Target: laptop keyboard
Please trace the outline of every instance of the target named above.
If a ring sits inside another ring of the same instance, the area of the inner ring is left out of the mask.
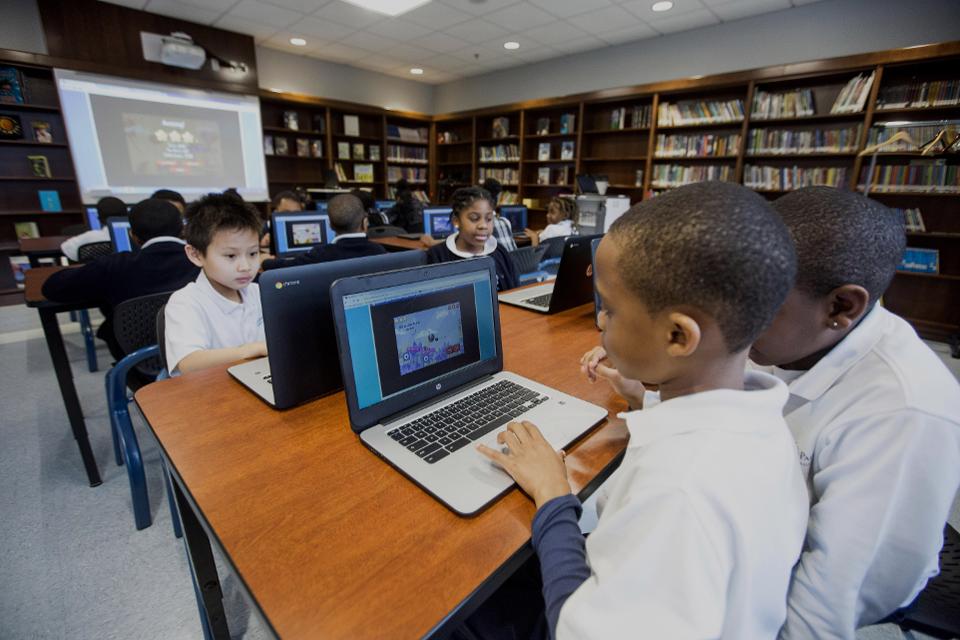
[[[403,425],[388,431],[387,435],[427,462],[432,464],[511,421],[550,398],[510,381],[503,380]]]
[[[549,308],[552,295],[552,292],[526,299],[525,301],[526,303],[547,308]]]

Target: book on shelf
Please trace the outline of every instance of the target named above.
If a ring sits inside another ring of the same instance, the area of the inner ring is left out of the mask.
[[[61,203],[58,191],[54,190],[40,190],[38,193],[41,209],[47,212],[58,212],[62,211]]]
[[[315,158],[322,158],[322,145],[319,140],[315,139],[311,139],[309,144],[310,152],[311,156]]]
[[[413,128],[387,124],[387,137],[394,138],[410,142],[429,142],[428,128]]]
[[[518,193],[506,190],[500,192],[497,203],[498,205],[502,205],[519,204],[520,201]]]
[[[651,122],[652,105],[636,105],[632,107],[631,114],[630,127],[635,128],[645,128],[650,126]]]
[[[875,72],[872,72],[868,75],[860,74],[850,79],[840,92],[830,110],[830,114],[858,113],[862,111],[868,97],[874,80]]]
[[[757,90],[754,97],[754,101],[751,112],[751,119],[758,120],[780,118],[809,117],[816,114],[814,94],[812,90],[807,88],[777,93],[769,93],[762,90]]]
[[[561,144],[561,160],[573,160],[575,152],[575,141],[563,141]]]
[[[370,183],[374,182],[374,168],[372,164],[366,163],[355,163],[353,166],[353,177],[354,181],[361,182]]]
[[[304,138],[296,138],[296,155],[299,157],[310,157],[310,143],[308,139]]]
[[[916,193],[938,193],[955,194],[960,193],[960,165],[948,164],[942,159],[928,160],[914,160],[907,164],[888,164],[875,166],[872,175],[868,175],[870,167],[864,167],[861,172],[859,189],[863,190],[869,182],[871,193],[897,192]]]
[[[491,127],[491,138],[503,138],[510,135],[510,122],[508,117],[497,117],[492,120]]]
[[[747,147],[747,154],[807,154],[853,152],[857,150],[862,126],[858,125],[837,128],[806,130],[782,129],[751,129]]]
[[[313,130],[317,133],[323,135],[326,131],[326,117],[324,113],[316,113],[312,115]]]
[[[551,144],[546,142],[538,144],[538,160],[543,161],[550,160],[551,150]]]
[[[369,145],[369,159],[372,161],[381,161],[380,147],[379,145]]]
[[[480,146],[480,160],[484,162],[497,161],[519,161],[519,146],[515,144],[501,145],[491,146]]]
[[[263,140],[264,154],[270,156],[275,154],[274,144],[274,140],[273,136],[269,135],[264,135]]]
[[[538,169],[537,184],[540,185],[550,185],[550,167],[542,167]]]
[[[337,157],[341,159],[350,160],[350,143],[342,141],[337,143]]]
[[[900,262],[897,267],[897,271],[913,273],[936,274],[940,272],[939,250],[935,249],[906,247]]]
[[[336,162],[334,166],[335,171],[338,181],[342,182],[347,181],[347,176],[342,164],[340,162]]]
[[[687,100],[674,103],[667,102],[661,103],[658,107],[658,126],[681,126],[741,122],[744,117],[743,101],[739,99],[731,99],[727,100]]]
[[[610,129],[615,130],[625,129],[626,123],[626,107],[619,107],[621,108],[616,108],[611,111],[610,124]]]
[[[894,208],[893,210],[898,212],[903,218],[906,230],[906,231],[920,233],[926,232],[926,228],[924,222],[923,217],[919,208]]]
[[[404,166],[388,165],[387,170],[387,178],[388,182],[396,182],[402,178],[410,182],[426,182],[428,178],[428,169],[423,167],[410,167]]]
[[[23,130],[19,116],[11,114],[0,114],[0,140],[19,140],[23,138]]]
[[[928,81],[919,81],[915,79],[910,82],[881,86],[877,100],[877,111],[905,108],[925,108],[956,105],[960,103],[960,78],[956,79]]]
[[[543,118],[538,118],[537,123],[536,131],[537,135],[548,135],[550,132],[550,120],[546,117],[541,117]]]
[[[481,183],[488,178],[492,178],[498,181],[503,185],[515,185],[519,183],[519,171],[515,168],[500,168],[480,167],[478,174],[478,178]]]
[[[665,164],[655,164],[653,167],[651,184],[652,188],[671,188],[691,183],[714,180],[727,181],[732,181],[735,176],[734,167],[730,165],[707,165],[689,166]]]
[[[351,157],[355,160],[362,160],[366,159],[365,154],[364,143],[352,143],[352,153]]]
[[[25,103],[26,97],[25,87],[22,74],[14,67],[0,67],[0,103]]]
[[[638,187],[642,187],[643,185],[644,169],[637,169],[635,173],[635,179],[634,186]]]
[[[734,155],[738,153],[741,137],[739,133],[733,134],[657,134],[655,154],[658,157],[704,157]]]
[[[284,111],[282,115],[283,115],[283,119],[284,127],[288,129],[295,130],[299,130],[299,120],[298,115],[296,111]]]
[[[445,131],[437,133],[437,144],[448,144],[460,141],[460,137],[458,133],[453,131]]]
[[[286,138],[277,136],[274,143],[276,155],[288,155],[289,153],[288,142]]]
[[[355,115],[345,115],[343,117],[343,127],[344,135],[351,136],[359,136],[359,117]]]
[[[571,113],[560,115],[560,127],[559,134],[573,134],[575,131],[575,127],[576,115]]]
[[[841,188],[846,185],[847,167],[801,167],[797,166],[783,167],[752,165],[747,164],[744,169],[743,181],[745,186],[753,189],[773,191],[788,191],[811,186],[828,186]]]
[[[48,159],[46,156],[40,155],[28,155],[27,159],[30,165],[32,175],[35,177],[44,177],[48,178],[52,177]]]
[[[415,147],[403,145],[387,144],[387,157],[388,161],[409,163],[424,164],[428,163],[428,148],[420,146]]]
[[[30,122],[33,133],[33,138],[36,142],[44,144],[49,144],[53,142],[53,136],[50,123],[46,121],[35,120]]]
[[[38,226],[36,222],[15,222],[14,226],[17,239],[27,239],[40,237]]]

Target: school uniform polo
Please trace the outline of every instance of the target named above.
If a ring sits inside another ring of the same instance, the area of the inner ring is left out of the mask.
[[[790,396],[784,416],[798,444],[803,473],[810,489],[811,509],[806,544],[791,585],[787,619],[781,638],[855,638],[855,628],[876,622],[911,602],[937,572],[943,527],[960,481],[960,386],[938,357],[921,341],[908,323],[878,305],[839,343],[811,369],[801,373],[773,368],[774,374],[788,382]]]
[[[60,245],[61,251],[66,257],[75,262],[79,261],[79,246],[101,242],[108,242],[111,240],[108,227],[104,226],[99,229],[93,230],[89,230],[75,236],[70,237]]]
[[[574,508],[565,508],[569,552],[565,558],[552,547],[561,536],[558,518],[547,513],[555,503],[577,503],[571,495],[550,501],[539,510],[533,526],[534,545],[541,560],[548,622],[558,638],[720,638],[761,640],[775,638],[786,616],[786,596],[792,568],[800,553],[806,528],[808,501],[796,454],[796,446],[780,412],[788,396],[784,383],[763,372],[746,372],[743,390],[714,390],[666,400],[653,407],[624,414],[630,437],[622,464],[609,479],[598,525],[586,541],[586,561],[590,571],[566,599],[555,622],[557,594],[553,591],[561,575],[576,575],[576,543],[580,539]],[[566,565],[561,573],[554,570],[557,563]]]
[[[432,264],[488,256],[494,260],[497,278],[497,291],[503,291],[519,287],[519,277],[513,260],[509,254],[497,241],[495,237],[488,237],[483,252],[477,255],[462,251],[456,246],[457,232],[447,237],[445,241],[430,248],[427,252],[427,263]]]
[[[237,347],[249,343],[265,340],[259,288],[257,284],[251,283],[240,291],[242,302],[238,303],[225,298],[214,289],[202,270],[196,280],[172,294],[165,308],[165,349],[168,366],[173,374],[182,359],[194,352],[202,350]]]
[[[377,255],[386,254],[386,249],[381,245],[368,239],[364,232],[337,235],[331,242],[314,247],[301,255],[290,258],[269,259],[262,262],[261,266],[264,271],[291,266],[295,266]]]
[[[500,245],[504,247],[507,251],[513,251],[517,249],[516,243],[513,237],[512,223],[509,219],[496,215],[493,220],[494,232],[494,236]]]
[[[556,237],[567,237],[573,234],[573,222],[568,219],[556,223],[547,225],[539,234],[539,240],[542,241]]]

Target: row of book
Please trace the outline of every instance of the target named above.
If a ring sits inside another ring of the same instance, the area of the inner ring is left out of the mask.
[[[575,134],[575,114],[569,114],[564,114],[560,116],[558,131],[552,131],[550,118],[546,117],[537,118],[536,135],[548,135],[553,133],[566,134]]]
[[[339,162],[335,162],[335,170],[338,180],[346,182],[352,181],[357,182],[370,183],[374,183],[374,165],[367,163],[355,163],[352,167],[352,177],[348,177],[343,165]]]
[[[659,157],[702,157],[734,155],[738,152],[741,139],[740,134],[659,134],[657,137],[655,155]]]
[[[387,178],[388,182],[395,182],[402,179],[412,182],[426,182],[428,178],[428,171],[426,168],[414,167],[407,167],[388,165],[387,170]]]
[[[480,146],[480,161],[484,162],[495,161],[520,161],[520,155],[519,146],[515,144],[509,144],[505,145],[502,144],[493,146]]]
[[[858,113],[862,111],[869,95],[874,80],[875,72],[872,72],[868,75],[860,74],[850,79],[840,92],[832,105],[830,114]]]
[[[537,181],[536,185],[551,185],[570,186],[573,174],[573,167],[568,166],[560,168],[540,167],[538,170]]]
[[[296,111],[284,111],[282,115],[283,128],[300,131],[300,114]],[[324,113],[318,113],[312,115],[312,121],[313,133],[321,135],[325,133],[326,125],[326,117]]]
[[[819,185],[837,187],[843,187],[846,181],[846,167],[783,167],[746,165],[744,169],[743,185],[753,189],[775,191],[788,191],[804,187]]]
[[[422,190],[411,190],[410,193],[414,198],[424,204],[429,204],[429,198],[426,192]],[[392,185],[388,185],[387,190],[387,199],[395,200],[397,196],[397,191],[396,187]]]
[[[479,172],[479,181],[482,182],[488,178],[494,179],[498,181],[503,185],[518,185],[520,176],[518,168],[498,168],[480,167]]]
[[[429,137],[428,128],[414,128],[388,124],[387,127],[387,137],[410,142],[429,142]]]
[[[458,142],[460,141],[460,137],[458,133],[453,131],[445,131],[441,132],[438,132],[437,139],[438,144],[448,144]]]
[[[916,81],[906,84],[894,85],[881,88],[878,95],[877,110],[905,108],[925,108],[960,104],[960,78],[952,80],[930,81]]]
[[[381,157],[380,152],[380,146],[375,144],[366,145],[363,143],[352,143],[341,141],[337,143],[337,158],[344,160],[363,160],[380,161]]]
[[[755,93],[751,114],[751,120],[813,116],[816,112],[813,91],[807,88],[778,93],[769,93],[759,89]]]
[[[868,133],[868,146],[887,141],[900,132],[907,132],[912,142],[902,139],[882,148],[880,152],[893,152],[904,151],[908,152],[919,151],[924,144],[932,140],[944,129],[944,125],[935,125],[931,126],[889,127],[871,127]]]
[[[861,124],[851,127],[827,129],[803,130],[779,129],[752,129],[749,134],[747,149],[747,154],[805,154],[851,152],[856,151],[861,132]]]
[[[692,166],[670,165],[653,165],[651,185],[654,188],[667,188],[676,187],[691,183],[714,180],[727,181],[733,181],[735,176],[734,167],[729,165],[712,165]]]
[[[426,164],[428,161],[428,147],[415,147],[400,145],[389,144],[387,147],[387,159],[391,162],[397,162],[417,164]]]
[[[926,232],[926,229],[922,214],[919,208],[894,208],[893,210],[901,214],[905,223],[906,231],[911,232]]]
[[[571,140],[561,142],[560,155],[560,160],[573,160],[575,156],[575,142]],[[552,147],[551,143],[546,142],[538,144],[538,152],[537,159],[543,161],[556,160],[552,155]]]
[[[520,200],[519,193],[506,190],[500,192],[497,202],[498,205],[504,205],[519,204]]]
[[[949,165],[939,161],[916,161],[906,165],[875,165],[872,175],[868,175],[869,167],[864,167],[860,177],[861,189],[869,182],[871,192],[917,192],[960,193],[960,165]]]
[[[627,128],[645,128],[651,125],[652,106],[648,104],[646,105],[635,105],[631,107],[621,107],[612,110],[610,115],[609,130],[621,130]]]
[[[744,117],[743,101],[739,99],[732,99],[728,100],[695,100],[683,101],[675,103],[665,102],[658,106],[658,126],[680,126],[734,122],[742,121]]]
[[[317,139],[297,138],[295,141],[296,157],[303,157],[322,158],[322,145],[321,141]],[[279,136],[275,137],[270,135],[265,135],[263,143],[264,147],[264,154],[268,156],[278,155],[283,156],[291,155],[287,138]]]

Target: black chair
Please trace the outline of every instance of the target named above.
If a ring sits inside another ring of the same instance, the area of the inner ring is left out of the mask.
[[[114,253],[112,243],[108,241],[102,242],[95,242],[82,245],[78,248],[78,261],[81,263],[88,263],[100,257],[106,256]]]
[[[549,277],[549,274],[539,268],[539,264],[542,257],[546,250],[546,246],[524,246],[508,253],[509,254],[519,275],[519,280],[520,284],[526,284],[533,281],[541,281]]]
[[[368,229],[367,234],[368,238],[373,238],[394,237],[404,235],[408,235],[409,232],[405,229],[401,227],[385,225],[387,226],[382,226],[372,227]]]
[[[944,543],[940,553],[940,573],[929,581],[914,603],[903,615],[902,619],[893,621],[903,630],[920,632],[938,638],[960,638],[960,534],[948,522],[944,529]]]

